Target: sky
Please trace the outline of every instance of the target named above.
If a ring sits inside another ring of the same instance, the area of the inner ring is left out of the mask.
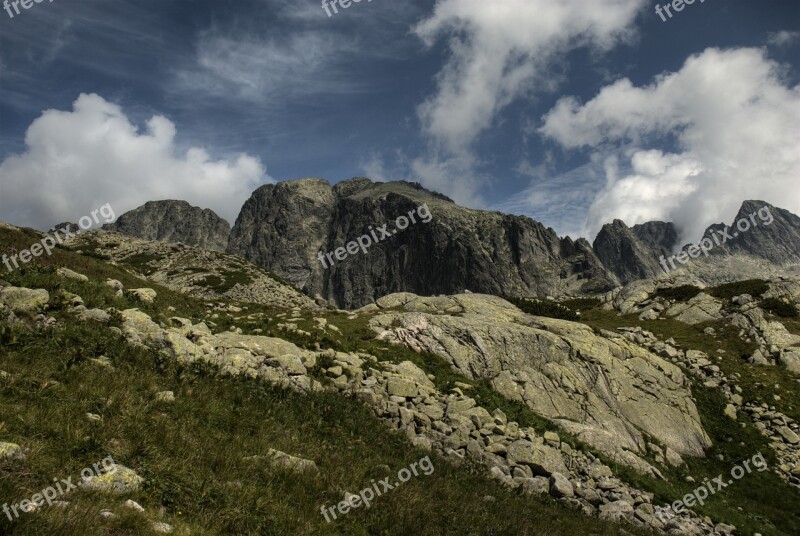
[[[565,235],[592,239],[604,224],[620,218],[629,225],[655,220],[675,222],[685,242],[697,239],[709,224],[732,221],[744,199],[764,200],[800,215],[800,3],[795,0],[697,0],[677,11],[664,0],[372,0],[324,6],[319,0],[116,0],[47,0],[25,6],[8,1],[0,12],[0,220],[41,229],[76,220],[109,202],[118,216],[150,200],[181,199],[216,212],[233,224],[243,203],[260,184],[316,176],[334,183],[356,176],[419,182],[469,207],[529,216]]]

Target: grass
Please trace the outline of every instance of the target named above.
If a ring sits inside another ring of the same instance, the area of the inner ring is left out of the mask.
[[[319,513],[320,506],[340,501],[344,490],[356,493],[389,467],[392,473],[423,456],[356,401],[329,394],[298,395],[252,380],[221,378],[213,369],[178,367],[147,351],[132,349],[111,333],[66,321],[66,328],[47,337],[13,331],[0,349],[0,368],[19,376],[0,390],[4,420],[0,438],[35,447],[24,466],[4,466],[0,476],[0,495],[15,501],[35,493],[55,477],[65,477],[110,454],[149,479],[146,488],[136,497],[152,515],[197,534],[394,534],[401,525],[408,534],[618,534],[620,529],[560,507],[546,498],[523,498],[482,477],[486,470],[468,465],[458,468],[436,458],[434,475],[413,479],[368,509],[356,511],[329,526]],[[290,312],[247,303],[248,313],[261,312],[267,317],[248,321],[220,312],[213,320],[215,332],[237,324],[246,334],[258,329],[304,346],[368,352],[387,362],[411,361],[435,376],[436,387],[445,392],[459,384],[487,410],[500,408],[513,420],[541,431],[556,428],[523,404],[502,399],[486,382],[467,380],[436,356],[376,341],[363,315],[353,319],[332,312],[324,315],[341,333],[315,331],[311,312],[302,312],[298,326],[313,335],[283,333],[276,327]],[[142,309],[158,321],[174,315],[211,323],[206,303],[139,279],[123,268],[59,250],[50,258],[6,276],[13,284],[76,292],[91,306]],[[764,438],[751,427],[733,426],[722,414],[724,401],[719,393],[696,384],[693,390],[703,422],[715,445],[705,459],[691,460],[681,469],[661,468],[668,480],[659,482],[604,460],[628,483],[655,494],[658,502],[671,502],[760,450],[771,464],[775,464]],[[703,350],[714,358],[717,348],[727,349],[719,365],[727,373],[741,373],[745,399],[771,396],[777,382],[782,398],[777,409],[793,416],[800,405],[793,378],[777,367],[750,367],[741,358],[753,349],[719,324],[716,338],[703,334],[704,326],[689,326],[670,320],[644,322],[600,310],[594,302],[569,305],[582,313],[582,321],[599,329],[640,325],[664,338],[674,337],[679,346]],[[796,491],[770,472],[750,474],[697,509],[699,513],[738,526],[741,533],[800,534]],[[75,514],[66,519],[56,510],[28,517],[11,526],[0,523],[0,532],[11,534],[148,534],[140,516],[128,514],[100,523],[95,512],[110,500],[82,494],[75,496]],[[243,457],[264,452],[269,447],[316,460],[322,470],[319,479],[307,479],[242,462]],[[117,297],[102,283],[64,281],[53,273],[53,261],[101,281],[111,276],[129,287],[148,286],[159,292],[155,304],[145,305]],[[153,394],[159,390],[174,390],[179,400],[169,407],[154,403]],[[112,375],[86,360],[101,353],[110,357],[117,370]],[[82,416],[89,410],[104,416],[101,426],[89,426]],[[561,438],[584,450],[593,450],[560,431]],[[21,237],[22,248],[30,246],[29,236]],[[112,502],[115,512],[122,514],[118,501]],[[686,483],[684,477],[693,476],[698,483]]]
[[[330,393],[302,395],[256,380],[226,377],[210,366],[181,366],[145,349],[131,347],[113,331],[67,318],[54,298],[51,313],[59,319],[59,327],[42,333],[4,325],[0,353],[0,369],[12,373],[11,381],[0,380],[0,440],[19,443],[29,450],[27,461],[0,463],[0,496],[3,502],[18,502],[51,484],[54,478],[76,478],[81,469],[110,455],[147,479],[142,490],[130,496],[146,508],[145,516],[127,511],[121,504],[126,500],[75,491],[64,498],[73,504],[67,511],[52,508],[24,515],[13,524],[0,515],[0,533],[11,535],[42,534],[76,535],[152,534],[145,519],[168,522],[177,528],[176,534],[397,534],[399,526],[408,534],[595,534],[599,536],[619,534],[619,526],[584,516],[545,497],[522,496],[485,477],[486,469],[467,464],[457,467],[433,455],[434,474],[415,478],[376,500],[371,509],[359,509],[328,525],[319,507],[341,501],[345,490],[354,493],[422,458],[426,454],[410,446],[404,434],[391,431],[358,401]],[[200,322],[211,314],[202,302],[139,279],[124,269],[66,251],[61,251],[4,277],[16,285],[79,293],[90,307],[140,308],[158,320],[177,314]],[[317,477],[294,475],[267,465],[244,460],[247,456],[264,454],[271,447],[316,461],[321,471]],[[372,349],[374,340],[362,341],[363,332],[347,330],[347,317],[332,314],[328,319],[344,329],[341,337],[290,335],[307,345],[320,341],[341,347],[350,342]],[[131,287],[150,286],[159,292],[154,305],[145,305],[117,296],[101,282],[110,276]],[[61,279],[54,273],[55,263],[89,275],[93,280],[87,283]],[[275,330],[275,308],[267,321],[242,323],[244,329]],[[178,398],[172,405],[156,402],[155,392],[172,389]],[[90,361],[101,354],[110,358],[113,371]],[[221,329],[238,321],[222,314],[214,320]],[[107,507],[119,517],[101,521],[97,512]],[[87,411],[102,415],[102,422],[93,425],[84,418]],[[445,374],[440,359],[433,367]],[[269,309],[249,304],[250,311]],[[631,534],[647,534],[629,526]],[[0,251],[8,244],[0,236]]]
[[[214,274],[210,275],[199,281],[196,284],[207,288],[219,294],[224,294],[230,290],[238,284],[245,285],[252,283],[253,279],[244,271],[230,271],[224,270],[220,272],[222,277]]]

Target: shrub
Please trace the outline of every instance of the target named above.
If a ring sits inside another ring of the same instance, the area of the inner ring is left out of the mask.
[[[514,298],[506,297],[505,299],[517,307],[524,312],[536,316],[540,316],[568,320],[578,320],[578,315],[572,310],[555,302],[549,301],[540,301],[535,299],[525,298]]]
[[[682,285],[677,287],[657,289],[656,297],[661,297],[668,300],[687,301],[695,297],[701,292],[701,288],[691,285]]]
[[[788,303],[776,298],[768,298],[760,301],[760,307],[774,315],[784,318],[797,318],[800,314],[797,308],[794,304]]]
[[[766,281],[759,279],[753,279],[720,285],[709,290],[707,292],[713,296],[721,299],[725,299],[729,300],[736,296],[747,294],[757,298],[769,290],[769,286]]]
[[[601,304],[600,300],[596,298],[573,298],[561,302],[561,305],[570,309],[574,311],[587,311],[593,309],[597,307]]]

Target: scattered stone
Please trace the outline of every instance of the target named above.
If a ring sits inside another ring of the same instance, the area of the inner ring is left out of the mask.
[[[173,391],[164,391],[156,393],[155,397],[156,401],[170,403],[175,402],[176,399]]]
[[[5,460],[21,460],[25,459],[25,455],[21,448],[18,444],[5,442],[0,442],[0,461]]]
[[[148,304],[152,304],[155,300],[157,298],[157,294],[155,290],[148,288],[141,288],[137,289],[132,289],[128,292],[133,298],[143,303]]]
[[[116,464],[112,469],[104,474],[95,476],[83,477],[78,485],[82,489],[107,494],[118,495],[138,492],[144,482],[144,478],[140,477],[135,471],[122,465]]]
[[[550,482],[550,494],[558,499],[563,497],[570,498],[574,497],[574,489],[570,481],[566,477],[561,474],[556,472],[551,474],[549,484]]]
[[[57,268],[57,274],[65,279],[69,279],[81,282],[87,282],[89,281],[88,277],[82,274],[73,271],[65,267]]]
[[[0,303],[6,304],[15,313],[39,311],[48,304],[50,297],[49,293],[43,289],[31,289],[15,287],[6,287],[0,290]]]
[[[170,525],[166,523],[162,522],[152,522],[151,527],[154,532],[162,534],[170,534],[174,532],[174,528]]]
[[[145,512],[145,509],[140,504],[135,501],[128,499],[124,504],[126,507],[130,509],[141,513]]]

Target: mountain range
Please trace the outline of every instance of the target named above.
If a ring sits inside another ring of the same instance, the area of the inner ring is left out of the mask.
[[[763,201],[745,201],[731,226],[721,223],[710,226],[704,235],[706,247],[701,253],[690,244],[678,247],[679,230],[671,222],[648,222],[630,227],[620,220],[604,225],[591,245],[585,238],[559,237],[556,231],[528,217],[464,208],[445,196],[411,182],[375,182],[361,176],[332,185],[321,179],[302,179],[261,186],[246,200],[233,227],[211,210],[194,207],[181,200],[150,201],[103,228],[146,239],[180,243],[238,255],[291,282],[310,296],[321,298],[341,308],[361,307],[395,291],[434,296],[467,291],[499,295],[519,296],[574,295],[598,293],[641,279],[658,278],[681,268],[710,285],[742,278],[756,269],[768,273],[796,273],[800,264],[800,217]],[[393,230],[395,219],[425,205],[433,216],[429,223],[416,223],[331,267],[319,261],[320,252],[332,252],[384,225]],[[748,223],[746,232],[738,232],[736,224],[743,221]]]

